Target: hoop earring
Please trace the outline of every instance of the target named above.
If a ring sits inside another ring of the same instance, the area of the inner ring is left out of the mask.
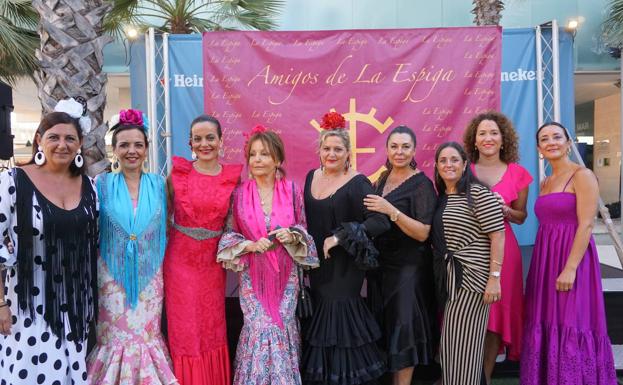
[[[544,158],[543,154],[541,153],[539,153],[539,159],[543,160]]]
[[[121,170],[120,164],[116,155],[113,155],[111,165],[111,172],[114,173],[119,173]]]
[[[146,160],[145,160],[142,165],[142,170],[144,173],[148,173],[150,172],[149,165],[148,161]]]
[[[77,153],[74,159],[74,163],[77,168],[82,168],[82,167],[84,164],[84,159],[82,155],[81,154],[81,149],[78,149]]]
[[[41,166],[45,164],[46,160],[45,155],[42,150],[42,147],[39,145],[37,149],[37,152],[34,157],[34,161],[36,165]]]
[[[197,154],[193,151],[191,151],[191,158],[194,160],[198,159],[197,158]]]

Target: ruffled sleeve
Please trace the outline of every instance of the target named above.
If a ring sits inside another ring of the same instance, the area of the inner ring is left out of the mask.
[[[315,268],[319,266],[319,261],[314,240],[307,232],[307,226],[304,208],[304,202],[302,192],[298,186],[294,183],[294,211],[296,224],[290,227],[291,234],[294,234],[296,241],[290,244],[283,244],[284,247],[297,264],[301,265],[304,269]]]
[[[516,191],[520,191],[529,186],[533,182],[533,178],[530,174],[525,168],[520,165],[515,163],[511,163],[508,167],[512,167],[512,177],[515,184]]]
[[[224,232],[219,241],[217,255],[217,262],[222,263],[224,268],[237,272],[243,271],[248,265],[245,258],[242,258],[246,246],[252,243],[251,241],[246,239],[240,232],[233,214],[234,205],[236,205],[240,191],[238,188],[232,193]]]
[[[338,242],[354,259],[359,268],[366,270],[378,267],[378,259],[379,253],[373,243],[372,239],[390,229],[391,225],[386,215],[370,211],[364,206],[363,201],[364,197],[369,194],[375,194],[374,190],[369,180],[364,175],[357,175],[358,180],[353,183],[350,190],[349,199],[355,210],[364,213],[364,220],[362,223],[356,222],[344,222],[332,233],[338,238]]]
[[[0,266],[8,267],[15,266],[17,254],[15,249],[17,245],[15,241],[17,239],[16,235],[13,231],[15,219],[16,189],[13,177],[13,170],[8,170],[0,173],[0,257]],[[13,250],[9,250],[5,243],[7,239],[14,245]]]

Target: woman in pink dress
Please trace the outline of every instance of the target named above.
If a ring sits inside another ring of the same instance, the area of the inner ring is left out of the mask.
[[[222,144],[222,133],[219,121],[210,116],[203,115],[192,121],[190,143],[195,162],[178,157],[173,157],[173,167],[168,186],[173,218],[173,223],[170,229],[164,265],[165,301],[168,324],[168,339],[175,374],[181,385],[229,385],[231,380],[225,321],[225,271],[216,260],[217,246],[228,216],[231,195],[240,179],[241,165],[221,165],[218,160]]]
[[[490,111],[475,117],[468,126],[464,134],[464,146],[472,164],[472,170],[480,181],[490,187],[500,202],[505,220],[505,242],[503,267],[501,271],[501,300],[494,303],[491,306],[485,343],[484,367],[487,383],[490,383],[497,355],[503,346],[506,350],[507,358],[511,360],[519,360],[521,350],[523,311],[523,277],[521,252],[510,223],[522,224],[527,216],[526,205],[529,185],[532,181],[530,174],[521,166],[516,163],[519,159],[517,136],[510,120],[502,113]]]

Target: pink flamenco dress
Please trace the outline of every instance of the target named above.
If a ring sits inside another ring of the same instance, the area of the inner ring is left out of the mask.
[[[523,273],[521,252],[516,238],[509,221],[505,219],[504,223],[505,231],[505,241],[503,267],[501,273],[501,284],[502,300],[490,305],[490,312],[487,331],[500,335],[503,347],[506,349],[507,359],[515,361],[520,360],[523,325]],[[491,187],[492,191],[500,194],[503,198],[506,205],[510,206],[518,197],[519,192],[529,186],[533,179],[531,175],[520,165],[513,163],[509,163],[506,170],[498,183]],[[475,175],[475,168],[472,164],[472,170]]]
[[[165,301],[168,324],[168,340],[175,375],[181,385],[229,385],[231,380],[225,316],[225,294],[226,272],[216,259],[218,243],[228,217],[231,195],[239,181],[242,165],[223,165],[221,173],[214,176],[202,174],[195,170],[191,161],[174,156],[171,180],[174,191],[173,211],[174,223],[170,229],[164,265]]]

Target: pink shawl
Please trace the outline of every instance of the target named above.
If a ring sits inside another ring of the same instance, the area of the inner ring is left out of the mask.
[[[241,192],[234,215],[240,231],[248,240],[255,241],[263,237],[268,238],[268,232],[278,227],[287,228],[296,224],[293,201],[293,184],[284,178],[275,180],[273,195],[272,210],[270,217],[270,230],[267,231],[264,212],[263,213],[256,181],[251,179],[244,182],[240,188]],[[274,323],[283,329],[283,322],[279,313],[280,305],[287,282],[293,266],[292,259],[284,247],[275,240],[278,247],[261,254],[250,254],[246,256],[248,263],[252,286],[255,294],[262,306]]]

